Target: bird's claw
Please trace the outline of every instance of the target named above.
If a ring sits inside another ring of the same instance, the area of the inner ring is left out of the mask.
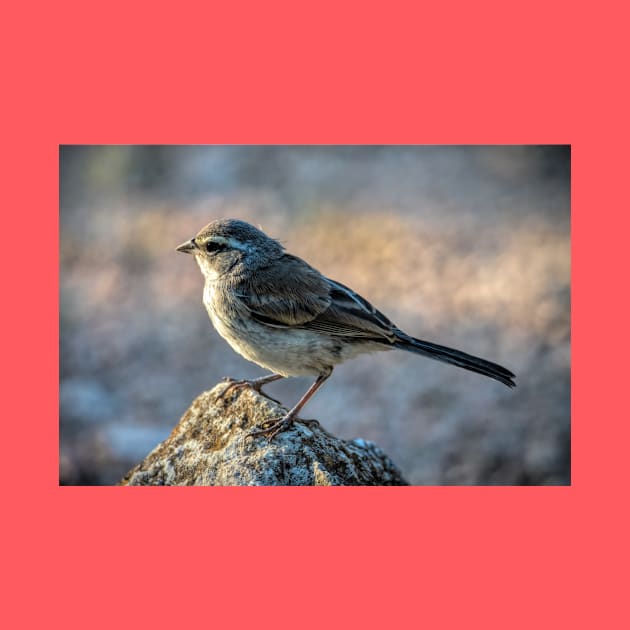
[[[307,419],[293,418],[287,415],[274,422],[275,421],[269,421],[263,424],[261,428],[256,429],[248,433],[246,437],[251,438],[265,435],[270,443],[275,436],[281,432],[288,430],[294,423],[302,424],[311,429],[321,426],[320,425],[319,421],[314,419]]]
[[[237,380],[230,377],[225,377],[221,380],[227,384],[223,390],[217,397],[218,400],[224,398],[227,393],[235,388],[240,389],[247,386],[251,385],[251,381],[243,380]]]
[[[258,428],[252,431],[246,435],[246,438],[251,438],[265,435],[267,438],[270,443],[278,433],[285,431],[291,427],[293,423],[293,419],[287,416],[285,416],[274,422],[271,422],[270,426]],[[270,424],[268,422],[264,424]]]
[[[257,379],[247,380],[249,379],[234,379],[230,377],[225,377],[221,380],[227,383],[226,387],[223,390],[217,397],[217,401],[223,399],[227,393],[235,389],[241,389],[249,387],[258,393],[275,402],[281,405],[282,403],[264,392],[262,388],[265,383],[261,382]]]

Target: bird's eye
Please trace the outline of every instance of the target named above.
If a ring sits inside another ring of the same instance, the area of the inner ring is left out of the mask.
[[[225,244],[210,240],[210,241],[207,242],[205,247],[207,252],[211,253],[220,251],[226,249],[227,246]]]

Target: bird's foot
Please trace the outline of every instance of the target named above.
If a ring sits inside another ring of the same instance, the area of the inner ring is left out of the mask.
[[[234,379],[230,377],[226,377],[222,380],[228,384],[217,397],[218,400],[222,399],[230,392],[234,390],[239,390],[248,387],[269,399],[281,405],[281,402],[265,393],[262,389],[263,385],[278,379],[271,379],[268,377],[263,377],[256,379]]]
[[[251,438],[265,435],[270,443],[278,433],[285,431],[293,425],[293,418],[287,415],[274,422],[272,421],[266,423],[260,428],[252,431],[245,437]]]
[[[255,437],[265,435],[270,443],[276,435],[287,430],[295,423],[303,424],[312,429],[320,426],[319,421],[314,419],[302,419],[292,416],[290,413],[275,421],[269,421],[263,424],[263,426],[248,433],[246,437]]]

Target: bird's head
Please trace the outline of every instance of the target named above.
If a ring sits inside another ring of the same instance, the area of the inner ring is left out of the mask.
[[[193,238],[179,245],[175,250],[194,255],[206,279],[215,280],[230,272],[237,275],[265,266],[283,254],[283,246],[249,223],[236,219],[218,219],[208,224]]]

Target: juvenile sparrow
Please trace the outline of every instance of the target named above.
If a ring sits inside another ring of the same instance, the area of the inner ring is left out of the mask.
[[[270,426],[253,431],[250,435],[266,435],[270,438],[290,427],[304,405],[330,376],[335,365],[366,352],[396,349],[406,350],[490,377],[510,387],[514,387],[514,374],[500,365],[458,350],[417,339],[406,334],[361,296],[339,282],[327,278],[300,258],[285,252],[281,244],[250,224],[237,219],[219,219],[208,224],[194,238],[179,245],[177,251],[193,254],[205,278],[203,301],[214,327],[236,352],[274,373],[251,381],[232,381],[222,395],[232,388],[250,386],[260,392],[263,385],[284,377],[310,375],[318,378],[289,412]]]

